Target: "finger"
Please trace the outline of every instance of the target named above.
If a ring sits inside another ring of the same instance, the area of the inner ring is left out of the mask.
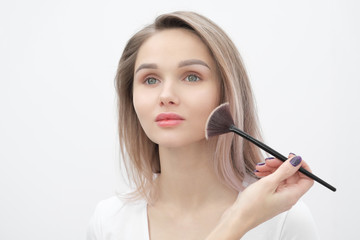
[[[312,172],[308,164],[304,161],[302,161],[302,163],[301,167],[302,167],[309,172]],[[310,178],[308,177],[302,173],[298,172],[301,174],[301,177],[305,177]]]
[[[285,180],[295,174],[301,166],[302,158],[299,156],[295,156],[285,161],[270,177],[275,181],[278,183]]]
[[[265,177],[273,173],[272,171],[260,171],[262,172],[258,171],[256,171],[254,172],[256,176],[262,178],[260,177]]]
[[[281,165],[283,164],[283,160],[282,162],[280,159],[273,157],[269,157],[265,159],[265,162],[266,166],[272,167],[273,168],[277,168]],[[297,156],[293,153],[290,153],[288,156],[288,158],[291,158]]]
[[[282,192],[280,188],[278,192],[277,192],[279,200],[280,199],[288,199],[288,203],[291,205],[295,204],[297,200],[301,197],[313,186],[314,182],[315,181],[311,179],[300,172],[295,174],[292,177],[296,175],[298,176],[297,181],[292,184],[287,184],[285,189]],[[304,166],[308,167],[304,161],[303,160],[301,164],[303,168]],[[299,176],[303,175],[300,178]]]
[[[280,160],[276,158],[272,157],[265,159],[265,162],[258,163],[256,166],[256,170],[259,172],[274,172],[283,162]]]
[[[304,193],[314,184],[314,180],[310,178],[302,173],[299,172],[299,178],[300,176],[298,183],[297,183],[300,187]],[[307,163],[304,161],[303,160],[301,166],[308,171],[311,172],[311,170]]]
[[[266,166],[268,166],[274,168],[278,168],[281,164],[282,166],[283,161],[280,160],[276,158],[268,158],[266,159],[265,160]]]
[[[308,186],[312,186],[314,181],[314,180],[310,178],[304,174],[299,171],[297,173],[287,179],[287,182],[290,183],[295,183],[299,185],[304,184],[305,188]],[[309,172],[311,172],[311,170],[307,163],[303,160],[301,163],[301,167],[308,171]]]
[[[276,170],[277,169],[269,166],[269,164],[268,166],[266,162],[260,162],[262,163],[258,163],[255,168],[258,172],[272,172]]]

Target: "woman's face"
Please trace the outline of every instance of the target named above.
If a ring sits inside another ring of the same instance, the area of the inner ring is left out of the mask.
[[[205,126],[208,116],[215,107],[219,105],[220,91],[220,82],[218,78],[215,63],[210,54],[208,49],[198,36],[187,30],[178,28],[160,31],[145,41],[139,50],[135,64],[133,90],[133,101],[136,113],[143,129],[149,138],[160,146],[167,147],[179,147],[205,140]]]

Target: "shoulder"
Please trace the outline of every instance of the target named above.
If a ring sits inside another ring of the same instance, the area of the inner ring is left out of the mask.
[[[101,201],[98,203],[95,209],[95,214],[99,217],[105,218],[110,217],[113,215],[114,215],[124,207],[126,207],[127,203],[122,199],[116,196],[113,196],[109,198]]]
[[[145,209],[147,204],[145,200],[140,200],[134,201],[123,199],[117,196],[114,196],[107,199],[100,201],[97,205],[95,209],[95,213],[100,217],[100,216],[105,219],[107,218],[111,218],[120,214],[120,213],[125,214],[130,213],[134,214],[139,213],[143,210]]]
[[[297,239],[301,240],[304,239],[308,239],[315,240],[319,238],[315,222],[309,209],[306,204],[302,201],[298,201],[298,203],[296,204],[285,214],[281,232],[281,239]]]
[[[124,200],[116,196],[114,196],[107,199],[103,200],[98,203],[96,207],[88,228],[87,237],[88,240],[95,240],[103,239],[105,235],[108,239],[116,239],[120,237],[124,237],[126,233],[132,229],[131,225],[135,223],[140,224],[147,225],[147,212],[146,208],[147,204],[146,201],[142,200],[134,202]],[[126,238],[120,238],[123,239],[128,239]]]
[[[254,240],[267,239],[286,240],[290,239],[295,240],[318,240],[319,238],[317,232],[316,226],[310,211],[304,202],[303,203],[300,199],[289,211],[282,213],[262,224],[251,230],[245,235],[243,239],[245,240],[249,239]]]

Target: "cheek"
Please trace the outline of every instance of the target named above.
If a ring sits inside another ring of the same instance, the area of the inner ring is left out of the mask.
[[[210,114],[220,103],[220,92],[218,88],[214,86],[215,87],[208,88],[205,92],[205,90],[192,96],[198,96],[194,99],[197,103],[193,105],[198,109],[194,109],[197,113],[199,123],[204,125],[208,118]]]
[[[154,116],[153,112],[156,104],[157,99],[156,95],[156,91],[148,91],[140,86],[135,86],[133,92],[133,103],[136,114],[142,128],[149,137],[150,132],[152,129],[152,124],[154,120]]]
[[[199,102],[200,100],[202,104],[204,108],[205,109],[211,109],[211,111],[220,104],[220,91],[218,87],[216,86],[210,86],[205,92],[205,90],[201,93],[203,94],[199,94]]]
[[[138,89],[134,89],[133,94],[133,103],[135,111],[139,120],[142,126],[143,119],[147,114],[146,110],[148,109],[146,105],[148,101],[146,101],[145,97],[136,90]]]

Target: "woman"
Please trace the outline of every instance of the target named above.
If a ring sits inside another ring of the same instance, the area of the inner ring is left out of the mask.
[[[129,40],[120,60],[116,78],[119,112],[119,137],[122,154],[129,177],[136,187],[127,199],[116,197],[103,201],[99,204],[92,219],[88,234],[88,239],[260,239],[316,239],[311,217],[303,204],[298,204],[291,211],[279,214],[290,209],[297,201],[313,184],[311,180],[295,171],[301,166],[309,169],[299,156],[290,155],[288,161],[282,165],[278,159],[268,159],[265,164],[259,164],[263,159],[257,147],[239,137],[227,134],[205,140],[205,124],[210,113],[221,103],[228,102],[237,126],[256,138],[260,137],[250,84],[237,49],[224,32],[207,18],[192,12],[176,12],[159,16],[154,22],[137,33]],[[255,183],[256,175],[259,177],[268,176]],[[297,223],[303,229],[294,228]]]

